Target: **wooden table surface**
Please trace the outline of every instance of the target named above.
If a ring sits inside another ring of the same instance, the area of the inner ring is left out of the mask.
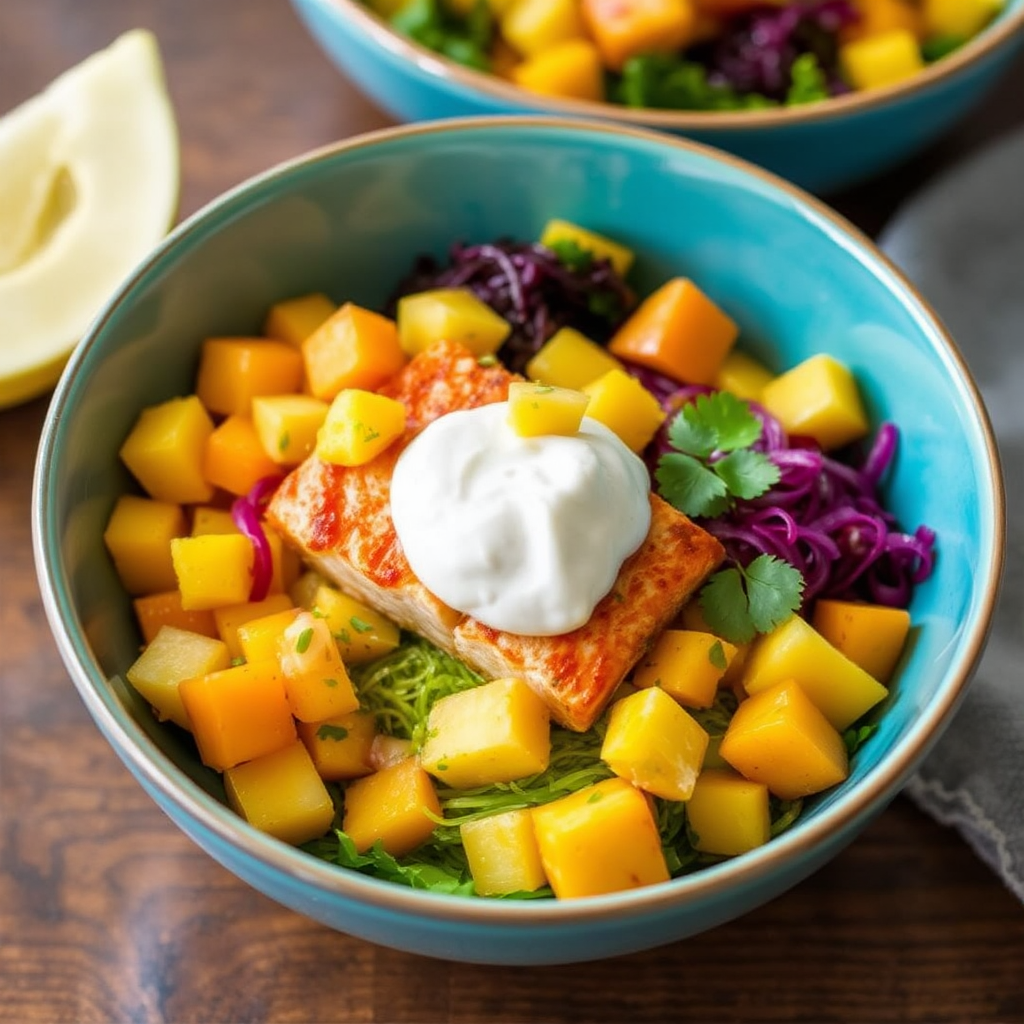
[[[88,717],[60,662],[41,609],[31,556],[29,512],[34,450],[47,405],[44,398],[0,414],[0,1022],[178,1022],[733,1021],[1024,1021],[1024,909],[958,838],[900,798],[851,847],[810,880],[742,919],[667,948],[599,963],[547,968],[495,968],[449,964],[387,950],[330,931],[271,902],[223,870],[173,827],[123,768]],[[183,173],[181,213],[187,215],[231,185],[305,149],[390,123],[327,63],[283,0],[4,0],[0,5],[0,113],[124,30],[140,24],[157,31],[180,124]],[[869,186],[831,198],[836,206],[869,232],[877,232],[902,199],[942,167],[1024,120],[1024,60],[1019,63],[984,109],[915,162]]]

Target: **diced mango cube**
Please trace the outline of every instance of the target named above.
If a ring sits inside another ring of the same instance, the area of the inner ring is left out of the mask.
[[[590,397],[581,391],[530,382],[512,382],[509,387],[508,400],[508,421],[514,432],[521,437],[535,437],[547,435],[573,436],[577,434]]]
[[[149,496],[157,500],[179,504],[206,502],[213,496],[214,489],[203,474],[203,461],[207,439],[214,429],[213,422],[197,396],[177,398],[143,410],[118,453],[121,459]]]
[[[191,536],[199,536],[211,534],[225,534],[240,533],[235,523],[230,510],[203,505],[194,507],[192,511],[192,528],[190,532]]]
[[[856,382],[848,367],[826,354],[819,354],[811,357],[767,383],[762,391],[760,402],[777,419],[788,434],[813,438],[824,450],[836,449],[863,437],[868,433],[869,423]]]
[[[713,386],[720,390],[727,391],[745,401],[759,401],[764,388],[774,375],[768,368],[745,352],[732,349],[724,358],[713,381]]]
[[[175,589],[136,598],[133,602],[133,608],[145,644],[152,642],[162,626],[167,625],[203,635],[215,639],[219,637],[212,611],[207,609],[197,610],[185,610],[181,604],[181,594],[175,585]]]
[[[251,399],[256,396],[295,393],[302,389],[304,366],[301,352],[291,344],[263,338],[231,337],[208,338],[202,346],[197,377],[196,392],[206,408],[222,415],[251,415]]]
[[[347,388],[336,396],[318,433],[315,451],[318,458],[326,462],[347,466],[364,465],[382,452],[404,432],[406,419],[406,408],[401,402],[377,393]]]
[[[641,659],[633,673],[633,682],[638,688],[658,687],[681,704],[689,707],[706,708],[713,704],[720,681],[736,655],[736,647],[708,632],[667,629],[661,635],[650,650]]]
[[[404,296],[399,300],[397,310],[397,323],[401,348],[409,355],[415,355],[440,339],[461,344],[478,356],[493,355],[512,331],[511,324],[469,290],[461,288],[441,288]]]
[[[534,830],[531,810],[523,808],[492,815],[488,817],[467,822],[460,826],[460,835],[469,865],[476,892],[480,896],[503,895],[519,892],[532,892],[547,883]]]
[[[682,801],[688,800],[701,769],[708,744],[708,734],[683,708],[661,689],[651,687],[616,701],[612,706],[600,756],[618,776],[626,779],[638,788],[664,799]]]
[[[269,595],[280,593],[293,583],[298,574],[297,554],[291,548],[285,548],[279,534],[267,523],[263,522],[264,533],[269,547],[273,567],[271,580],[268,590]],[[193,511],[193,524],[190,536],[197,537],[215,534],[227,534],[242,535],[230,511],[206,506],[198,506]]]
[[[550,753],[550,720],[547,706],[522,679],[511,677],[497,680],[441,698],[432,707],[428,718],[427,737],[420,751],[420,762],[424,769],[452,788],[466,788],[512,781],[543,771],[547,766]]]
[[[837,730],[844,730],[887,696],[886,688],[832,645],[801,617],[794,615],[771,633],[757,639],[745,661],[742,682],[747,693],[752,696],[785,680],[794,680]]]
[[[1006,7],[1005,0],[920,0],[926,35],[968,39],[975,35]]]
[[[270,307],[264,326],[264,334],[269,338],[288,343],[297,347],[325,321],[334,313],[337,307],[333,300],[321,293],[312,293],[276,303]]]
[[[569,795],[533,809],[533,822],[544,871],[557,898],[577,898],[631,889],[666,881],[669,877],[658,831],[647,797],[625,779],[613,778],[588,786]]]
[[[840,66],[846,79],[855,89],[864,90],[888,86],[912,77],[920,72],[925,66],[917,38],[913,33],[905,29],[894,29],[887,32],[841,44],[839,51]]]
[[[207,440],[203,463],[204,476],[211,484],[237,496],[247,494],[256,482],[263,478],[280,472],[276,463],[267,453],[249,415],[230,415],[219,424]]]
[[[297,722],[298,734],[308,750],[319,775],[329,782],[366,776],[376,769],[371,760],[371,753],[376,732],[376,725],[373,713],[360,709],[317,722]]]
[[[635,258],[634,252],[629,248],[603,235],[562,219],[551,219],[545,225],[540,237],[540,244],[549,248],[555,248],[562,243],[570,243],[582,250],[589,253],[597,260],[607,259],[617,274],[624,277],[631,268]]]
[[[302,461],[314,450],[317,434],[327,415],[329,405],[320,399],[307,395],[283,395],[279,396],[259,396],[252,400],[252,421],[264,452],[275,464],[294,465]]]
[[[618,72],[630,57],[654,52],[671,53],[683,48],[692,40],[696,25],[695,11],[690,0],[582,0],[582,9],[585,22],[602,55],[606,67]]]
[[[254,662],[277,658],[280,641],[286,628],[295,620],[301,609],[292,606],[290,598],[284,595],[273,595],[274,604],[279,610],[266,612],[251,618],[247,616],[235,626],[234,635],[242,657],[249,662]],[[257,604],[266,606],[266,601],[238,607],[254,608]]]
[[[245,656],[248,661],[264,660],[247,655],[243,649],[239,632],[240,628],[249,622],[261,620],[265,617],[294,610],[290,597],[282,593],[268,595],[262,600],[253,602],[247,601],[221,606],[214,609],[213,613],[219,636],[226,645],[232,659]],[[276,648],[265,656],[276,657]]]
[[[910,627],[910,615],[906,609],[820,598],[815,604],[812,620],[813,627],[833,646],[883,685],[887,685],[905,645]]]
[[[307,611],[301,611],[285,629],[279,641],[278,655],[284,676],[285,689],[293,715],[300,721],[317,722],[354,711],[359,707],[359,701],[327,624]]]
[[[179,504],[156,501],[131,495],[123,495],[118,498],[103,535],[104,540],[122,584],[129,594],[142,595],[168,591],[177,585],[170,550],[170,540],[188,533],[184,512]]]
[[[225,791],[229,805],[251,825],[287,843],[298,845],[319,837],[329,829],[335,813],[332,800],[303,743],[296,741],[288,746],[226,770],[224,774]]]
[[[695,836],[694,847],[701,852],[729,856],[739,855],[768,842],[771,828],[769,791],[763,783],[751,781],[728,769],[706,769],[699,777],[686,807],[689,828]]]
[[[858,15],[857,19],[842,29],[840,39],[844,42],[880,35],[896,29],[903,29],[911,32],[919,39],[923,32],[923,21],[921,11],[906,0],[855,0],[854,6]],[[954,0],[957,7],[961,6],[963,0]]]
[[[622,364],[604,348],[571,327],[562,327],[539,350],[526,365],[526,376],[543,384],[566,388],[579,389],[614,369],[622,369]]]
[[[604,72],[599,52],[592,43],[584,39],[572,39],[553,46],[515,65],[510,72],[510,79],[521,88],[539,95],[561,97],[598,102],[605,98]]]
[[[248,601],[252,585],[254,556],[252,543],[243,535],[212,534],[196,537],[177,538],[171,541],[171,553],[183,608],[187,610],[213,609],[226,605],[235,605]]]
[[[408,853],[428,839],[435,828],[435,819],[443,815],[431,778],[411,757],[352,782],[345,791],[345,806],[342,828],[361,853],[380,840],[384,850],[397,858]]]
[[[400,642],[400,632],[397,626],[375,610],[341,592],[334,587],[321,582],[313,590],[307,602],[303,601],[303,605],[326,622],[337,644],[343,661],[347,664],[362,664],[376,659],[397,648]]]
[[[731,350],[739,334],[739,326],[725,311],[688,278],[677,277],[669,280],[645,298],[614,334],[607,347],[613,355],[656,371],[680,382],[709,385],[713,382],[726,356]]]
[[[608,372],[582,389],[590,398],[587,415],[609,427],[633,452],[639,452],[650,442],[666,418],[666,414],[657,399],[633,377],[622,370],[616,369]]]
[[[719,681],[719,686],[727,686],[733,688],[741,687],[742,669],[751,645],[747,643],[739,645],[728,645],[733,648],[731,655],[727,660],[727,667]],[[703,633],[713,633],[700,606],[699,599],[692,599],[686,603],[679,614],[677,622],[685,630]],[[723,641],[723,652],[728,652],[727,641]],[[717,652],[714,656],[717,661]]]
[[[733,716],[720,746],[721,757],[747,779],[765,784],[773,794],[783,799],[798,799],[824,790],[844,780],[848,773],[848,756],[842,737],[795,681],[786,680],[750,696],[740,704]]]
[[[373,391],[401,369],[407,360],[401,347],[395,322],[389,318],[351,303],[345,303],[302,343],[308,388],[315,397],[329,401],[344,389],[353,388]]]
[[[183,681],[179,685],[178,690],[204,764],[220,771],[286,747],[297,738],[294,721],[285,692],[282,673],[276,660],[236,666]]]
[[[230,656],[226,646],[222,641],[165,625],[161,629],[126,673],[128,681],[155,710],[160,721],[169,720],[186,729],[190,729],[190,723],[178,691],[178,686],[184,680],[229,668]]]
[[[578,0],[514,0],[501,18],[500,25],[503,38],[521,54],[528,57],[536,55],[572,39],[579,39],[584,36],[585,30],[579,11]]]

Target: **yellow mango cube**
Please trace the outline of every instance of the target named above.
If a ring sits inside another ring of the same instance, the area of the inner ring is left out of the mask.
[[[318,433],[315,452],[322,461],[347,466],[364,465],[382,452],[404,432],[406,419],[406,408],[401,402],[376,393],[355,389],[345,389],[336,396]]]
[[[157,500],[179,504],[207,502],[213,496],[214,488],[205,478],[203,468],[207,440],[214,430],[214,423],[196,395],[177,398],[143,410],[118,453],[121,459],[149,496]]]
[[[713,386],[720,390],[727,391],[745,401],[760,401],[764,387],[773,379],[773,373],[764,365],[746,353],[732,348],[726,355],[715,376]]]
[[[802,798],[824,790],[844,780],[848,773],[848,756],[842,737],[795,681],[786,680],[752,695],[741,703],[732,718],[720,745],[720,753],[723,759],[747,779],[764,784],[775,796],[789,800]]]
[[[917,38],[914,33],[905,29],[895,29],[842,44],[839,49],[840,66],[845,78],[855,89],[864,90],[883,87],[911,78],[924,69],[925,65]]]
[[[1005,0],[921,0],[921,7],[926,35],[952,37],[966,40],[975,35],[1005,8]]]
[[[825,451],[837,448],[864,437],[869,429],[868,419],[854,377],[848,368],[826,353],[811,357],[767,383],[762,390],[759,401],[777,419],[788,434],[813,438]]]
[[[558,44],[531,57],[512,67],[509,74],[512,81],[521,88],[539,95],[561,97],[598,102],[604,99],[604,73],[599,52],[592,43],[584,39],[573,39]]]
[[[183,609],[188,610],[214,609],[226,605],[237,605],[248,601],[252,585],[254,556],[251,540],[240,534],[211,534],[195,537],[177,538],[171,541],[171,554]]]
[[[231,655],[222,641],[168,625],[163,625],[135,662],[128,668],[126,675],[129,682],[155,710],[160,721],[171,721],[185,729],[190,729],[190,723],[178,691],[179,684],[184,680],[229,668]]]
[[[301,611],[284,630],[279,641],[278,656],[284,676],[284,683],[289,705],[295,718],[304,722],[318,722],[354,711],[359,707],[359,701],[327,624],[306,611]]]
[[[689,799],[702,766],[708,743],[708,733],[662,689],[649,688],[618,700],[612,706],[600,756],[616,774],[644,791],[669,800],[685,801]]]
[[[633,673],[633,684],[639,688],[658,687],[685,707],[709,708],[714,701],[719,684],[737,652],[737,647],[708,632],[689,630],[666,629],[653,646],[641,659]]]
[[[432,707],[428,718],[427,737],[420,751],[420,762],[424,769],[452,788],[466,788],[513,781],[543,771],[547,766],[550,753],[550,724],[548,708],[523,680],[510,676],[441,698]]]
[[[531,892],[546,884],[546,879],[534,830],[532,814],[530,809],[516,809],[465,823],[460,826],[460,836],[466,854],[476,893],[481,896],[494,896],[520,892]]]
[[[751,643],[728,646],[732,648],[731,656],[727,658],[727,667],[719,681],[719,686],[740,687],[743,666],[751,645]],[[707,622],[698,599],[691,599],[683,608],[679,614],[677,622],[684,630],[705,633],[713,633]],[[727,641],[723,641],[723,652],[728,652]]]
[[[521,437],[534,437],[548,435],[572,436],[578,433],[583,416],[590,400],[589,396],[581,391],[530,382],[514,382],[509,385],[508,402],[508,421],[514,432]]]
[[[218,634],[227,647],[232,660],[245,656],[248,661],[264,660],[259,657],[252,657],[246,654],[238,631],[247,623],[290,610],[294,610],[291,599],[283,593],[272,594],[260,601],[253,602],[247,601],[215,608],[213,612]],[[265,656],[270,657],[276,656],[276,649]]]
[[[527,57],[541,53],[569,40],[583,38],[585,31],[579,10],[578,0],[514,0],[500,20],[502,36],[519,53]]]
[[[800,616],[794,615],[771,633],[760,637],[753,645],[744,665],[742,685],[751,697],[785,680],[794,680],[837,730],[844,730],[887,696],[885,687],[837,649]]]
[[[362,664],[377,659],[397,648],[400,642],[400,632],[397,626],[375,610],[343,593],[332,586],[319,582],[303,606],[325,620],[338,647],[343,661],[347,664]]]
[[[376,725],[373,713],[360,709],[318,722],[298,722],[297,727],[300,738],[306,746],[319,775],[328,782],[361,777],[369,774],[376,769],[371,760],[371,753],[376,732]]]
[[[477,357],[494,354],[511,332],[511,324],[469,290],[462,288],[441,288],[405,296],[399,299],[396,318],[401,349],[410,356],[415,355],[440,339],[462,344]]]
[[[622,364],[603,347],[592,341],[580,332],[570,327],[562,327],[538,351],[525,366],[526,377],[540,383],[563,388],[579,389],[614,369],[622,369]]]
[[[185,515],[180,505],[125,494],[118,499],[102,536],[122,584],[130,595],[143,595],[169,591],[177,585],[170,550],[170,540],[188,533]]]
[[[284,598],[278,610],[246,619],[236,626],[234,634],[243,659],[248,662],[256,662],[277,658],[280,641],[285,629],[294,621],[301,609],[291,605],[290,599],[284,595],[274,595],[275,599]],[[286,603],[289,607],[280,607]]]
[[[657,399],[633,377],[622,370],[616,369],[608,372],[582,389],[590,398],[587,415],[609,427],[633,452],[639,452],[650,442],[666,418],[666,414]]]
[[[549,248],[555,248],[561,243],[572,243],[580,249],[590,253],[596,260],[607,259],[617,274],[624,277],[632,267],[635,257],[633,250],[603,235],[562,219],[551,219],[545,225],[540,237],[540,244]]]
[[[252,402],[252,421],[261,445],[268,457],[276,463],[282,465],[295,465],[302,461],[314,450],[318,431],[326,418],[329,407],[328,403],[309,395],[256,396]]]
[[[266,319],[263,333],[269,338],[288,343],[297,347],[337,310],[337,304],[327,296],[321,293],[313,293],[278,302],[271,306]]]
[[[910,627],[910,614],[904,609],[829,599],[819,599],[815,604],[812,620],[813,627],[838,650],[883,685],[887,685],[904,648]]]
[[[730,769],[706,769],[699,777],[686,807],[689,828],[695,836],[694,845],[698,851],[717,855],[735,856],[756,848],[768,842],[771,828],[769,790],[764,784],[748,780]]]
[[[333,802],[303,743],[296,741],[286,747],[226,770],[224,774],[225,791],[229,805],[252,826],[287,843],[298,845],[322,836],[330,827],[335,814]]]
[[[393,856],[400,857],[410,852],[430,837],[442,812],[431,778],[415,760],[411,757],[352,782],[345,790],[343,830],[352,840],[358,852],[364,852],[379,840],[384,850]]]
[[[666,881],[669,877],[658,831],[647,797],[625,779],[613,778],[586,787],[574,793],[533,809],[533,824],[545,874],[557,898],[577,898],[627,890]]]

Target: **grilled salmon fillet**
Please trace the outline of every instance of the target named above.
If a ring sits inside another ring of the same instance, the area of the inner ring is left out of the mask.
[[[407,425],[403,436],[372,462],[355,468],[330,465],[312,456],[286,477],[267,509],[267,521],[313,567],[352,596],[369,604],[401,627],[423,636],[488,678],[520,676],[545,700],[555,721],[579,732],[592,726],[616,688],[725,553],[718,541],[652,493],[652,522],[645,542],[624,562],[612,592],[604,597],[585,626],[560,636],[532,637],[497,631],[448,607],[424,587],[409,567],[390,517],[389,492],[393,468],[404,447],[429,423],[445,413],[505,400],[509,383],[517,378],[499,365],[484,367],[462,346],[442,341],[421,352],[380,391],[406,405]]]

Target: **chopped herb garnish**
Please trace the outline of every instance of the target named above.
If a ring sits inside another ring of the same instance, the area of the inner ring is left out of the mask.
[[[353,628],[360,634],[369,632],[373,630],[373,626],[356,616],[352,616],[349,621]]]
[[[436,770],[441,771],[447,771],[449,767],[447,763],[441,762],[436,765]]]
[[[337,678],[325,678],[323,681],[326,686],[330,688],[336,688],[339,684]]]
[[[286,431],[280,435],[278,442],[278,449],[279,453],[285,452],[289,446],[290,442],[290,434]]]
[[[340,741],[346,739],[350,733],[345,727],[328,724],[322,724],[318,729],[316,734],[317,738],[325,740]]]
[[[478,358],[477,362],[480,367],[488,368],[497,365],[498,361],[497,357],[493,354],[485,354]]]
[[[717,669],[723,672],[728,668],[728,662],[721,641],[716,640],[709,649],[708,654],[709,662]]]
[[[309,648],[313,638],[313,628],[305,628],[299,635],[295,643],[295,649],[297,653],[302,654],[306,652]]]
[[[368,443],[380,437],[380,432],[370,427],[366,432],[364,436],[364,443]]]
[[[580,273],[589,270],[594,261],[593,255],[589,250],[585,249],[572,239],[560,239],[550,243],[549,248],[566,268],[574,272]]]
[[[842,736],[848,755],[852,756],[863,744],[867,740],[878,730],[878,723],[873,723],[856,727],[852,727],[845,730]]]
[[[594,791],[587,799],[587,804],[592,804],[598,802],[602,798],[603,794],[601,791]]]
[[[333,634],[334,638],[341,644],[346,645],[351,645],[351,637],[347,630],[344,628]]]
[[[699,601],[707,623],[714,632],[732,643],[741,644],[749,642],[758,633],[770,632],[787,619],[800,607],[804,583],[801,573],[788,563],[774,556],[762,554],[745,567],[738,565],[719,571],[702,588]]]
[[[246,659],[243,657],[233,657],[230,663],[232,667],[237,667],[242,665],[246,663]]]

